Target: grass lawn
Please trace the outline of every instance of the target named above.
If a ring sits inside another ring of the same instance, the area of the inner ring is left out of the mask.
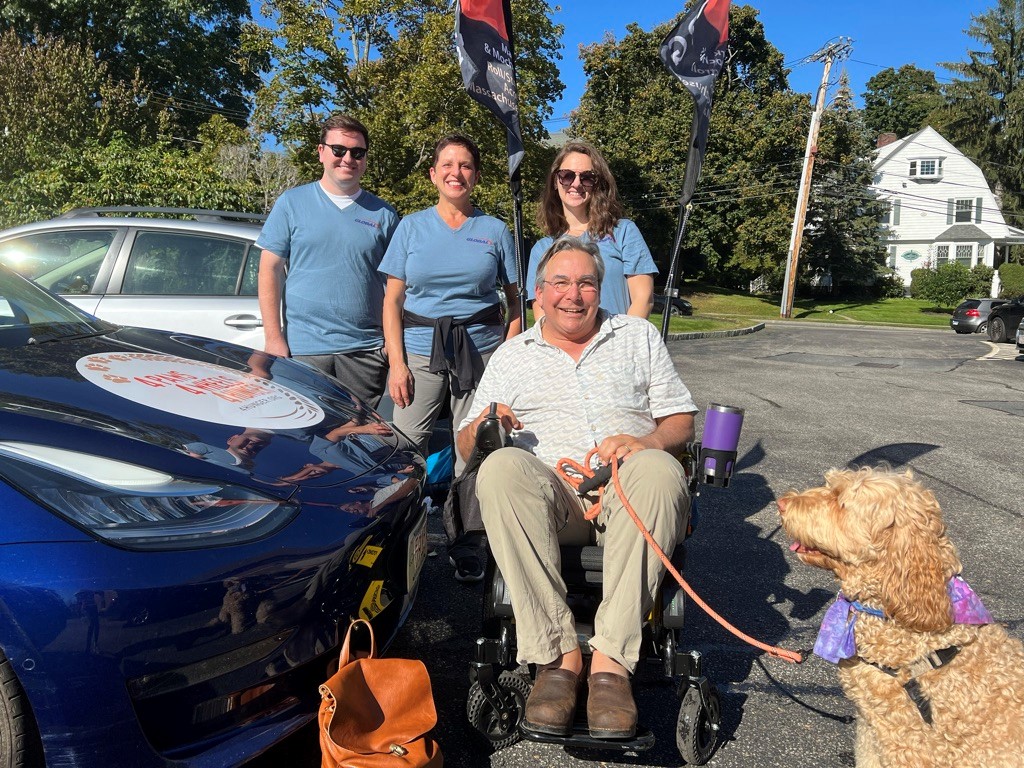
[[[937,309],[926,301],[908,298],[855,301],[813,300],[799,298],[794,302],[793,319],[844,324],[854,323],[935,327],[948,327],[951,309]],[[695,318],[717,318],[736,321],[779,320],[781,299],[752,296],[739,292],[698,283],[684,283],[679,293],[694,305]]]
[[[679,294],[691,302],[694,308],[694,316],[671,318],[669,333],[727,330],[750,326],[764,320],[780,320],[780,298],[753,296],[741,292],[696,282],[686,282],[680,286]],[[855,301],[847,301],[798,299],[794,304],[793,320],[842,324],[865,324],[948,328],[952,309],[938,309],[923,300],[904,298]],[[653,314],[650,320],[660,331],[662,320],[661,314]],[[532,326],[534,322],[533,311],[528,309],[528,324]]]

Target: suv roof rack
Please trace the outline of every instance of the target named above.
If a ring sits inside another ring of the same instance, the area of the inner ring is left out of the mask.
[[[185,208],[117,206],[78,208],[67,211],[56,218],[63,219],[97,217],[107,215],[116,215],[129,216],[141,214],[159,214],[165,216],[187,216],[197,221],[218,222],[256,222],[263,223],[266,219],[266,214]]]

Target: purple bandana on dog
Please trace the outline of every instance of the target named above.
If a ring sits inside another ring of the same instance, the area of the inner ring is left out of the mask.
[[[883,618],[882,612],[847,599],[841,591],[823,619],[813,651],[816,655],[832,663],[837,663],[842,659],[852,658],[856,653],[854,630],[858,613],[867,613]],[[947,586],[952,605],[954,623],[976,625],[993,623],[993,618],[978,596],[958,574],[951,578]]]

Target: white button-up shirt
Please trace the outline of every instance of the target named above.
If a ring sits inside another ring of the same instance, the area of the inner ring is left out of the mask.
[[[491,357],[475,393],[473,405],[458,429],[466,427],[491,401],[508,405],[524,426],[512,434],[513,444],[531,452],[551,467],[562,457],[582,461],[587,452],[610,435],[627,434],[642,437],[656,430],[656,419],[678,413],[694,413],[698,410],[688,390],[679,377],[658,331],[645,319],[624,315],[610,315],[601,311],[599,329],[578,360],[542,339],[541,323],[501,345]]]

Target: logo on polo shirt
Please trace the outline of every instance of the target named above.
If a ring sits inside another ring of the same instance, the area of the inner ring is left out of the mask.
[[[354,218],[357,223],[377,229],[381,228],[380,222],[376,221],[363,219],[359,218]]]
[[[482,244],[489,246],[494,245],[494,241],[484,238],[467,237],[465,241]]]

